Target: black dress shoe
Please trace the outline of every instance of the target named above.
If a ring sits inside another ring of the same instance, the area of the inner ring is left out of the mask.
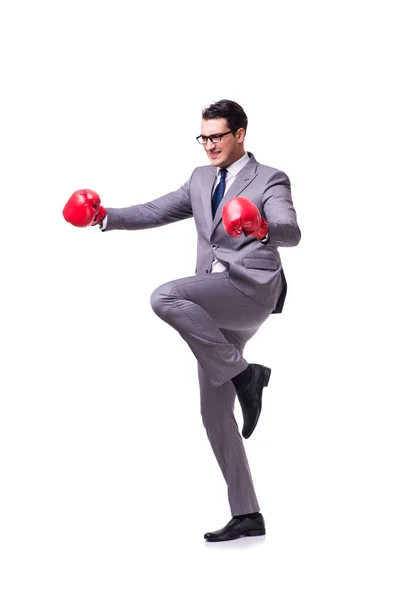
[[[243,417],[243,425],[242,434],[245,439],[249,438],[256,426],[261,412],[261,404],[263,388],[267,387],[271,373],[271,369],[262,365],[256,364],[250,364],[251,370],[252,371],[250,383],[244,388],[236,393],[242,409]]]
[[[244,516],[237,516],[232,518],[226,526],[219,530],[213,532],[209,532],[204,535],[204,537],[207,541],[212,542],[229,541],[248,536],[256,536],[265,535],[265,523],[261,513],[256,518],[252,518]]]

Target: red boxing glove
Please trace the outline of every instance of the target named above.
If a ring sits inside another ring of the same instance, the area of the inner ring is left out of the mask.
[[[253,236],[260,240],[266,237],[268,230],[268,222],[261,215],[256,205],[245,197],[237,197],[231,199],[223,206],[222,213],[222,218],[225,229],[228,235],[232,237],[239,237],[242,233]]]
[[[82,189],[74,192],[69,199],[63,210],[63,215],[66,221],[77,227],[84,227],[99,224],[107,214],[105,208],[101,204],[101,200],[97,193],[89,189]]]

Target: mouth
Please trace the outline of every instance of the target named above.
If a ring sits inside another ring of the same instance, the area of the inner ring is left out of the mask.
[[[215,158],[221,153],[219,152],[211,152],[209,153],[211,158]]]

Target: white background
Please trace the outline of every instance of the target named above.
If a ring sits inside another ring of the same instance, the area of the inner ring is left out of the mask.
[[[3,0],[0,13],[1,88],[0,134],[1,266],[0,565],[1,600],[112,600],[163,598],[374,599],[399,600],[399,410],[398,301],[399,154],[398,33],[393,2],[150,2],[23,2]],[[225,486],[201,424],[195,359],[180,336],[152,312],[149,295],[160,283],[194,274],[196,237],[193,219],[148,231],[99,233],[98,228],[75,229],[62,219],[62,208],[73,191],[85,186],[97,190],[106,206],[122,207],[151,200],[184,184],[195,167],[208,161],[194,137],[200,133],[201,109],[223,97],[241,103],[250,120],[245,147],[261,162],[288,172],[303,238],[299,246],[281,251],[289,288],[284,314],[271,317],[247,346],[246,360],[268,364],[273,372],[259,425],[246,447],[267,529],[265,538],[207,545],[202,533],[223,526],[230,518]]]

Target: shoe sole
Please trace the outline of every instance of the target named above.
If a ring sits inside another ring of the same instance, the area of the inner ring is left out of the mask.
[[[237,539],[241,539],[245,537],[252,537],[264,535],[266,534],[266,530],[264,529],[260,529],[258,530],[250,531],[239,536],[225,539],[221,540],[222,539],[210,539],[204,538],[209,542],[216,542],[233,541]]]
[[[265,535],[266,532],[265,529],[260,529],[262,530],[256,530],[249,532],[248,532],[241,537],[252,536],[256,536]]]

